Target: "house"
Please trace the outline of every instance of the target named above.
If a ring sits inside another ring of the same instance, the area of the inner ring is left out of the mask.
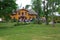
[[[33,18],[36,19],[37,14],[34,10],[30,9],[28,10],[24,9],[20,9],[16,11],[11,15],[11,19],[14,19],[22,21],[27,20],[32,20]]]

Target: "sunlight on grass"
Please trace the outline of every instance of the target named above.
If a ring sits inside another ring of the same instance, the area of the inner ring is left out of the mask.
[[[1,26],[0,27],[2,27],[2,29],[0,28],[0,40],[60,40],[60,25],[59,24],[56,24],[56,27],[53,27],[51,25],[45,25],[45,24],[28,24],[28,25],[20,25],[20,26],[14,26],[15,23],[10,23],[7,25],[7,23],[6,24],[3,24],[1,25],[1,23],[0,24]],[[5,28],[2,27],[2,26],[8,26]],[[8,27],[8,28],[7,28]]]

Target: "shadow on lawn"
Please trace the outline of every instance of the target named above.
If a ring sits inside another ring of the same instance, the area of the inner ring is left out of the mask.
[[[4,27],[0,27],[0,29],[4,29],[15,28],[13,27],[3,26]]]
[[[0,29],[6,29],[10,27],[8,27],[0,27]]]

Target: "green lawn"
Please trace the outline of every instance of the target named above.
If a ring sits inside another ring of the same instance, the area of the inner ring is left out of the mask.
[[[38,25],[40,24],[30,24],[26,25],[14,26],[14,23],[0,23],[0,40],[60,40],[60,24],[56,24],[55,27],[50,26],[52,25],[47,25],[47,26],[44,24]]]

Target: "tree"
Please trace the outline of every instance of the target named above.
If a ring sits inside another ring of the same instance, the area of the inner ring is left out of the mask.
[[[34,9],[37,13],[37,21],[38,19],[37,23],[39,24],[40,20],[41,12],[42,14],[41,4],[41,0],[32,0],[32,9]]]
[[[51,8],[55,11],[53,12],[57,11],[59,12],[58,9],[59,11],[60,1],[60,0],[47,0],[49,4],[47,4],[51,7],[53,7]]]
[[[46,24],[48,25],[49,24],[48,19],[49,10],[48,9],[48,2],[49,1],[45,0],[43,2],[44,7],[43,8],[44,15],[46,19]]]
[[[32,5],[27,5],[26,4],[25,9],[27,9]]]
[[[4,0],[0,1],[0,17],[4,17],[6,20],[9,19],[11,14],[12,14],[12,10],[16,10],[17,6],[18,5],[14,2],[17,0]]]
[[[44,7],[44,12],[46,20],[46,24],[48,24],[48,15],[52,13],[52,15],[54,11],[55,13],[57,10],[55,9],[59,8],[55,6],[59,6],[60,2],[59,3],[60,0],[45,0],[43,1]],[[51,16],[53,17],[53,15]],[[52,19],[53,19],[54,18],[52,18]]]
[[[60,4],[60,0],[47,0],[48,2],[48,8],[49,6],[51,11],[49,12],[52,13],[52,16],[51,15],[52,19],[53,24],[52,24],[54,27],[54,14],[53,13],[59,11],[56,9],[58,9]],[[58,6],[58,7],[57,8],[57,6]]]

